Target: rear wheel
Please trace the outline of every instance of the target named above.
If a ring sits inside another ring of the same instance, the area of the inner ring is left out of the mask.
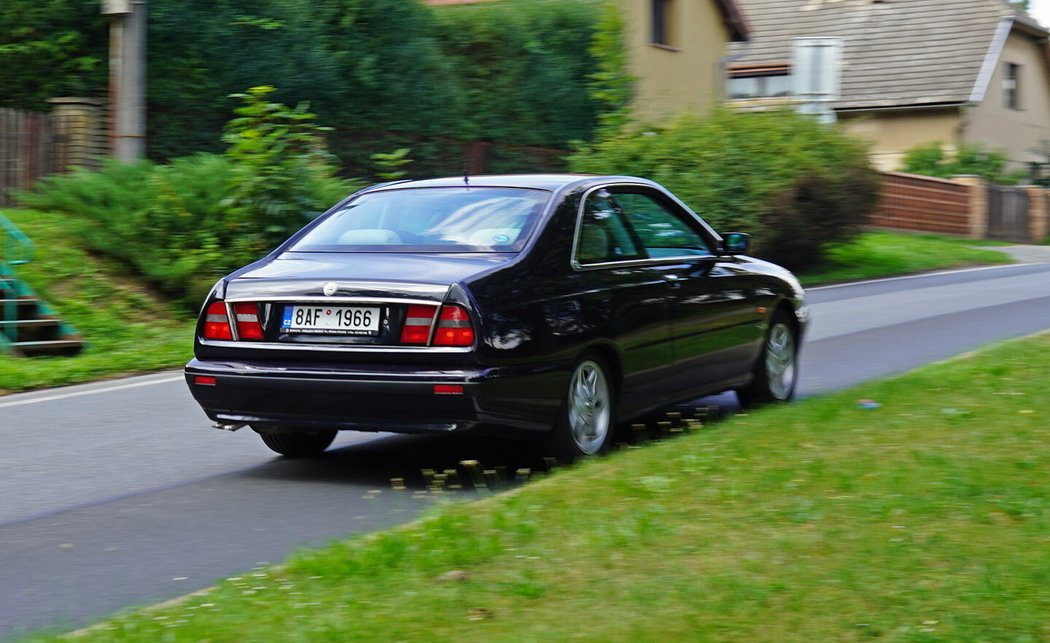
[[[749,408],[763,404],[788,401],[794,396],[797,380],[797,338],[790,320],[782,311],[774,314],[761,354],[755,365],[752,381],[748,387],[736,391],[742,408]]]
[[[564,404],[558,422],[550,436],[549,445],[555,456],[566,461],[573,461],[581,457],[595,455],[605,450],[610,443],[614,424],[614,395],[610,372],[603,359],[596,355],[586,355],[578,361],[571,376]]]
[[[296,458],[317,456],[331,445],[338,431],[325,429],[317,430],[297,430],[263,429],[252,427],[260,436],[263,442],[272,450],[287,457]]]

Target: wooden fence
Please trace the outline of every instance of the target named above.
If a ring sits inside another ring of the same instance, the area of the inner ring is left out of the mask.
[[[971,199],[970,186],[953,181],[899,173],[883,173],[879,207],[870,221],[871,225],[884,228],[962,235],[970,235]]]
[[[0,205],[5,206],[12,204],[11,191],[18,189],[27,189],[36,181],[54,171],[52,118],[51,114],[0,109]]]
[[[1050,191],[1030,186],[1009,187],[990,185],[980,177],[956,177],[950,180],[891,172],[884,172],[882,178],[879,206],[869,222],[874,227],[965,236],[982,239],[996,239],[1024,243],[1041,243],[1046,237],[1050,228]]]
[[[46,113],[0,109],[0,206],[10,206],[13,202],[12,193],[16,190],[29,188],[41,178],[53,173],[65,171],[72,167],[98,168],[109,147],[106,136],[104,105],[101,101],[81,98],[58,98],[49,100],[53,111]]]

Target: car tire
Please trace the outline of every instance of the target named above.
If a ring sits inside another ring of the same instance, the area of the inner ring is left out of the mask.
[[[323,452],[330,446],[337,434],[337,430],[262,430],[252,427],[260,436],[265,445],[273,451],[289,458],[301,458],[317,456]]]
[[[548,451],[560,460],[572,462],[580,458],[601,454],[612,442],[612,435],[615,424],[615,402],[614,385],[610,370],[604,359],[595,354],[587,354],[577,361],[568,385],[563,406],[556,425],[548,437]]]
[[[765,338],[761,352],[755,364],[751,383],[746,387],[736,391],[741,407],[745,409],[772,403],[787,402],[793,398],[797,384],[798,372],[798,337],[791,319],[782,311],[774,314]]]

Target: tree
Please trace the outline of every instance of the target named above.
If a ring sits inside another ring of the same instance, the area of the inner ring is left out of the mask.
[[[3,0],[3,8],[0,12],[0,89],[0,107],[39,110],[46,109],[46,99],[60,96],[95,96],[107,87],[107,19],[101,15],[98,0]]]

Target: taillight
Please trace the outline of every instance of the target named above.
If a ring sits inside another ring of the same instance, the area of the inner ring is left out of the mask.
[[[468,313],[463,307],[456,305],[444,305],[441,309],[433,344],[437,346],[471,346],[474,341],[474,333]]]
[[[225,302],[217,301],[210,304],[206,312],[203,334],[205,339],[218,340],[232,340],[233,337]]]
[[[263,329],[259,317],[257,304],[250,302],[234,303],[234,311],[236,319],[238,338],[241,340],[263,340]]]
[[[408,308],[400,339],[400,344],[415,345],[426,345],[429,339],[436,307],[429,305],[410,305]]]

